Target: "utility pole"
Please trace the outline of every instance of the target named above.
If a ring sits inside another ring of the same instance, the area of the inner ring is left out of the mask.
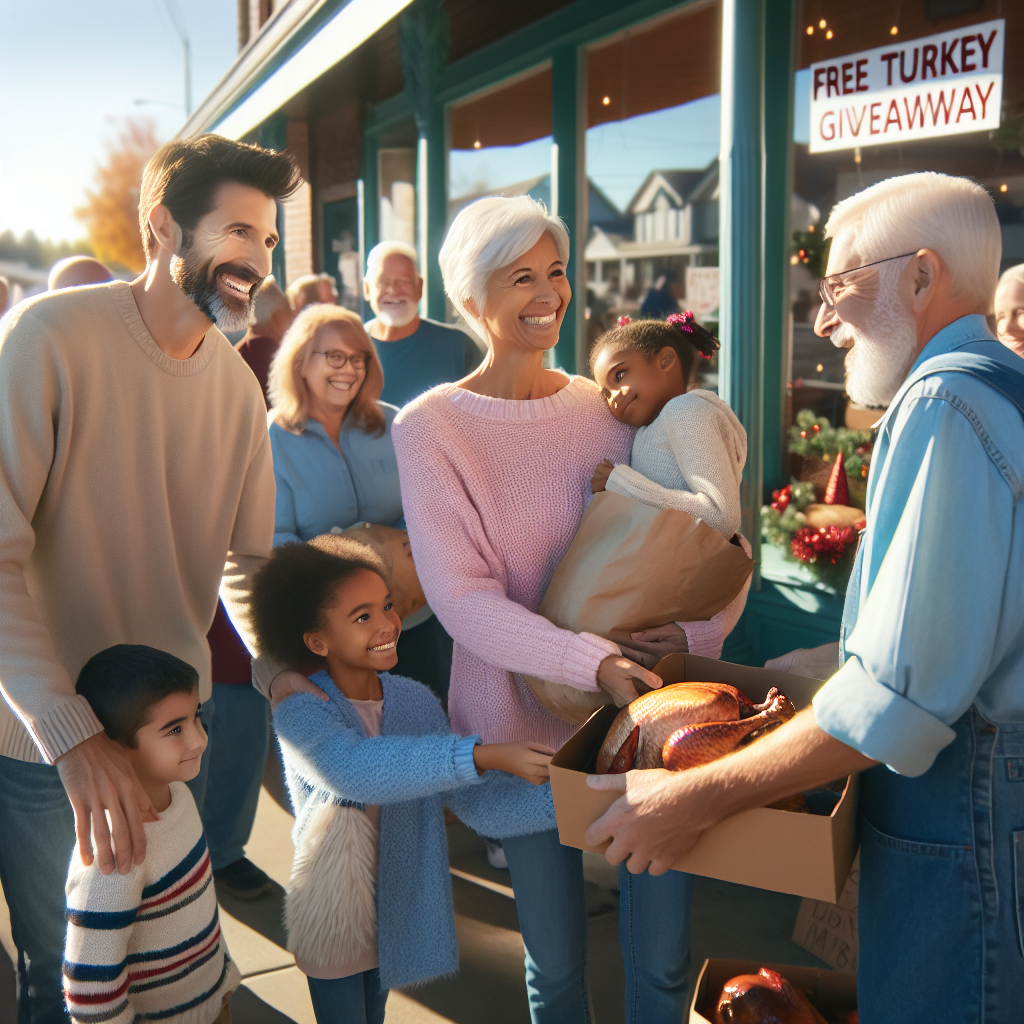
[[[184,93],[186,117],[191,115],[192,107],[190,41],[185,24],[176,0],[163,0],[165,9],[175,31],[178,36],[183,48],[184,60]]]

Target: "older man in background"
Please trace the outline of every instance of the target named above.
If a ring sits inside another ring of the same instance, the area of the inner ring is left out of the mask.
[[[365,326],[374,343],[383,368],[385,381],[381,400],[400,407],[436,385],[460,380],[479,365],[483,356],[475,341],[467,334],[453,327],[419,316],[418,307],[423,293],[423,280],[419,272],[416,250],[404,243],[389,241],[376,245],[368,254],[364,293],[375,315]]]
[[[73,256],[57,261],[50,270],[48,278],[48,291],[54,291],[67,288],[106,283],[114,279],[113,274],[107,266],[95,258],[86,256]]]
[[[1024,917],[1024,586],[1024,380],[1018,357],[994,340],[984,316],[991,311],[1002,244],[993,202],[983,188],[965,179],[924,172],[887,180],[837,204],[825,229],[833,240],[815,331],[846,349],[847,389],[855,402],[887,408],[875,447],[868,486],[867,523],[848,590],[840,644],[788,654],[769,665],[828,680],[809,707],[764,739],[727,758],[678,774],[650,770],[589,779],[592,788],[625,788],[626,794],[587,832],[590,844],[612,839],[606,856],[636,871],[664,872],[710,826],[735,813],[862,769],[858,1000],[862,1024],[1008,1021],[1019,1017],[1024,975],[1019,926]]]
[[[270,404],[267,395],[267,381],[271,362],[283,338],[295,315],[285,294],[271,275],[266,278],[257,293],[248,333],[234,346],[259,380],[269,410]]]

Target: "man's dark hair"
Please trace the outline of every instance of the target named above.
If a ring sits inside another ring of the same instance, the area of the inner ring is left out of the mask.
[[[198,685],[199,677],[195,668],[173,655],[145,645],[119,644],[104,650],[93,656],[81,670],[76,685],[76,692],[85,696],[109,738],[133,748],[137,747],[137,731],[148,722],[151,707],[173,693],[192,693]]]
[[[238,142],[213,134],[206,134],[165,143],[150,160],[144,170],[139,203],[140,231],[147,260],[152,257],[153,240],[147,218],[154,206],[161,204],[167,207],[176,222],[187,235],[195,228],[199,220],[213,209],[217,190],[221,185],[231,182],[251,187],[278,201],[288,198],[302,184],[298,165],[292,155]]]
[[[292,542],[277,548],[270,559],[255,575],[251,597],[251,622],[260,653],[294,669],[307,670],[323,667],[327,660],[309,650],[303,639],[304,635],[324,627],[324,609],[334,606],[336,587],[364,570],[371,570],[387,580],[390,573],[383,559],[370,547],[348,537],[325,535],[306,543]]]

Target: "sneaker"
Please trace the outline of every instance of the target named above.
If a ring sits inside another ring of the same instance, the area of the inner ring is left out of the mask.
[[[493,868],[501,870],[508,870],[508,863],[501,844],[485,839],[488,864]]]
[[[214,878],[218,889],[226,892],[237,899],[248,900],[257,898],[274,887],[273,879],[244,857],[214,872]]]

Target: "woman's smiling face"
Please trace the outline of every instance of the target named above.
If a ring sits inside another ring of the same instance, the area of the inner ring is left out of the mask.
[[[343,412],[355,399],[366,376],[366,363],[355,366],[351,359],[339,368],[331,367],[329,360],[331,353],[339,352],[349,357],[355,356],[357,361],[366,357],[363,349],[345,337],[345,333],[330,325],[324,325],[318,329],[306,354],[302,370],[302,376],[308,389],[310,398],[309,413],[316,418],[318,412]]]
[[[490,338],[506,345],[531,350],[548,350],[557,343],[560,326],[572,294],[561,258],[550,234],[546,233],[530,250],[492,275],[488,283],[487,299],[481,319]],[[475,306],[471,300],[466,304],[471,313],[476,313]]]

